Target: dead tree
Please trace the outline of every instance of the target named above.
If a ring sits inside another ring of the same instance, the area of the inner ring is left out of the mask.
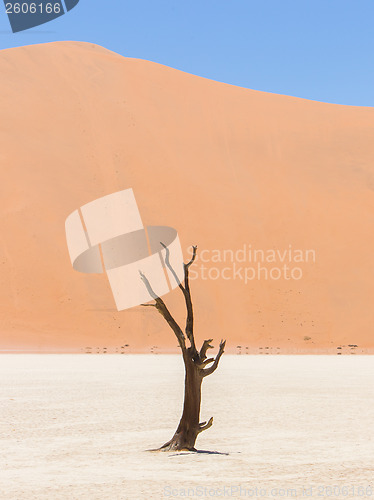
[[[211,345],[212,339],[205,340],[200,350],[196,348],[194,336],[194,323],[193,310],[189,282],[189,269],[196,257],[198,247],[194,246],[191,260],[184,264],[184,284],[180,283],[179,287],[184,295],[187,312],[185,331],[184,333],[169,311],[163,300],[155,294],[146,276],[141,272],[141,277],[148,291],[155,302],[151,304],[141,304],[145,306],[155,307],[169,325],[176,336],[181,349],[185,368],[185,387],[183,413],[174,436],[159,449],[165,451],[175,451],[186,450],[195,451],[195,444],[198,434],[211,427],[213,423],[213,416],[207,421],[200,422],[201,390],[203,378],[213,373],[217,368],[225,347],[226,341],[221,340],[216,358],[207,358],[207,350],[214,347]],[[170,264],[168,248],[164,245],[166,252],[165,262],[175,279],[179,282],[175,272]],[[186,339],[190,344],[186,347]]]

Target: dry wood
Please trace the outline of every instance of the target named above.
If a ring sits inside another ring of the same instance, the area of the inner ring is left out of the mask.
[[[189,283],[189,268],[196,259],[198,247],[194,246],[191,260],[184,264],[184,283],[179,283],[179,287],[184,295],[187,313],[184,333],[171,314],[163,300],[156,295],[146,276],[141,272],[141,278],[155,302],[151,304],[141,304],[145,306],[154,306],[170,326],[176,336],[182,351],[185,369],[185,387],[183,413],[173,438],[158,449],[165,451],[177,451],[186,450],[195,451],[195,444],[198,434],[212,426],[213,422],[213,416],[206,422],[199,422],[201,401],[201,387],[203,378],[213,373],[217,368],[225,347],[226,341],[221,340],[217,357],[207,359],[206,353],[208,349],[213,348],[211,344],[212,339],[205,340],[200,350],[197,350],[194,335],[194,323],[193,308]],[[175,272],[170,264],[168,248],[161,243],[166,253],[165,262],[176,280],[179,281]],[[186,338],[190,345],[186,347]],[[205,367],[211,362],[211,366]]]

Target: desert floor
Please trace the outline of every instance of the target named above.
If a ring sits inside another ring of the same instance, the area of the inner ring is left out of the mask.
[[[172,436],[180,417],[183,393],[183,367],[180,356],[173,355],[0,355],[0,499],[37,499],[95,499],[230,498],[372,498],[374,494],[374,403],[374,358],[369,356],[224,356],[217,372],[203,381],[202,421],[214,415],[214,426],[198,437],[197,448],[215,453],[152,453],[146,450],[162,444]]]

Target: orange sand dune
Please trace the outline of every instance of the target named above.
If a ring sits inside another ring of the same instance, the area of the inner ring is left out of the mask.
[[[105,194],[132,187],[146,225],[169,225],[178,229],[187,260],[189,245],[198,244],[202,258],[194,266],[200,277],[192,281],[197,339],[227,337],[230,351],[265,352],[335,352],[342,345],[341,352],[370,352],[374,347],[374,109],[327,104],[240,88],[211,81],[150,62],[125,58],[93,44],[62,42],[0,51],[0,114],[1,201],[0,290],[1,349],[60,350],[94,348],[113,350],[126,343],[133,352],[154,347],[154,351],[176,350],[177,341],[155,309],[139,307],[117,313],[106,276],[81,274],[72,269],[66,246],[64,228],[65,217],[78,207]],[[300,250],[299,257],[309,250],[309,261],[291,263],[302,271],[301,279],[264,279],[265,273],[281,263],[254,262],[234,252],[245,247],[254,250]],[[165,298],[180,322],[184,317],[183,297],[178,289]],[[244,280],[233,266],[265,267],[260,278]]]

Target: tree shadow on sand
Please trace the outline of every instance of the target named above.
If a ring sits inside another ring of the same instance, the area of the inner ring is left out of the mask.
[[[187,451],[183,452],[183,451],[177,453],[169,454],[169,457],[185,455],[201,454],[218,455],[223,455],[227,456],[231,454],[227,452],[212,451],[210,450],[190,450],[192,451]]]

